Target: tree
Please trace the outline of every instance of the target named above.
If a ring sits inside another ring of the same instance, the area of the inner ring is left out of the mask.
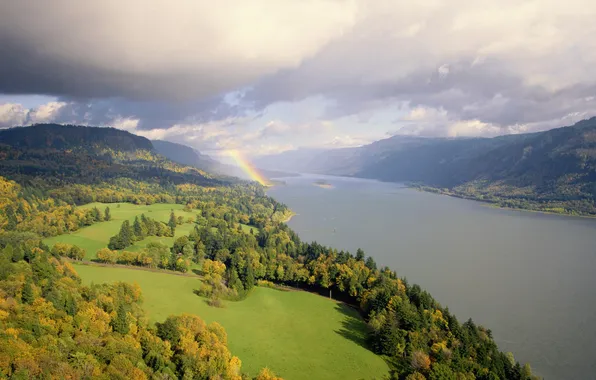
[[[136,240],[140,240],[144,239],[147,235],[147,230],[145,226],[141,223],[138,217],[135,217],[135,219],[133,225],[133,229]]]
[[[222,277],[226,269],[226,267],[224,263],[218,261],[214,261],[207,259],[204,263],[202,268],[204,273],[204,280],[211,285],[215,287],[221,285]]]
[[[17,245],[13,250],[12,257],[12,261],[14,262],[18,262],[25,259],[25,253],[23,249],[20,245]]]
[[[281,377],[277,377],[269,368],[265,367],[260,371],[255,379],[256,380],[282,380],[282,378]]]
[[[76,260],[83,260],[86,254],[85,250],[75,245],[70,248],[68,255],[69,258]]]
[[[414,370],[417,370],[425,372],[426,371],[430,368],[430,360],[429,356],[425,353],[421,351],[416,351],[412,353],[411,361],[411,365]]]
[[[96,207],[94,207],[91,212],[92,212],[93,221],[98,222],[102,220],[102,216],[100,210]]]
[[[18,221],[13,207],[10,203],[5,209],[5,213],[7,220],[6,230],[13,230],[16,228]]]
[[[242,282],[239,277],[236,269],[232,267],[229,271],[228,280],[228,288],[236,290],[240,294],[244,289]]]
[[[114,264],[117,262],[117,252],[110,250],[112,249],[106,248],[102,248],[96,252],[96,255],[97,259],[105,263]]]
[[[130,328],[127,313],[125,308],[123,304],[120,304],[117,310],[116,316],[112,319],[111,324],[114,331],[124,335],[128,333]]]
[[[22,303],[31,304],[34,302],[35,298],[32,286],[30,280],[27,280],[24,285],[21,296]]]
[[[111,238],[108,247],[113,250],[122,249],[127,247],[133,244],[135,236],[132,228],[129,221],[125,220],[122,224],[119,233]]]
[[[244,286],[247,291],[249,291],[254,287],[255,281],[254,272],[253,270],[251,261],[246,262],[245,273]]]
[[[111,220],[111,215],[109,206],[108,208],[107,206],[104,212],[104,220],[107,221]]]
[[[120,234],[119,234],[110,238],[110,240],[108,244],[108,248],[111,250],[115,250],[122,249],[126,247],[122,239]]]
[[[172,252],[176,254],[180,254],[184,253],[184,248],[188,243],[189,245],[189,239],[187,236],[183,236],[176,239],[172,247]]]
[[[356,252],[356,257],[355,257],[357,261],[364,261],[365,255],[363,250],[359,248],[358,248]]]
[[[367,259],[365,264],[367,268],[374,271],[377,270],[377,265],[374,259],[373,258],[369,256]]]
[[[55,243],[51,250],[51,253],[55,256],[68,256],[70,251],[72,247],[72,245],[64,243]]]
[[[190,263],[186,260],[182,258],[179,258],[175,260],[174,268],[171,268],[177,271],[182,272],[184,273],[188,271],[190,267]]]
[[[448,365],[441,363],[434,363],[431,371],[429,376],[430,380],[457,380],[457,377],[455,373]]]
[[[171,210],[170,219],[169,217],[168,225],[170,228],[173,235],[176,227],[176,217],[173,210]]]

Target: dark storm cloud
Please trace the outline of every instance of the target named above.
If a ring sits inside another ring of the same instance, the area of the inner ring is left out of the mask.
[[[596,65],[596,5],[581,0],[526,2],[510,0],[396,2],[391,0],[323,0],[304,2],[258,0],[254,2],[158,1],[148,3],[141,0],[122,2],[114,0],[75,2],[64,0],[46,2],[25,0],[4,2],[0,6],[0,93],[52,94],[64,103],[55,110],[24,116],[25,111],[5,107],[6,116],[0,121],[49,119],[105,125],[121,119],[138,120],[138,130],[162,129],[181,124],[200,124],[242,116],[280,102],[293,102],[321,96],[330,104],[321,119],[336,119],[351,115],[366,119],[363,114],[392,107],[408,112],[418,108],[429,109],[426,115],[447,114],[447,122],[463,121],[507,130],[511,125],[555,123],[571,115],[582,116],[596,111],[596,76],[592,68]],[[252,89],[234,101],[225,101],[224,92]]]
[[[75,2],[67,0],[43,1],[22,0],[3,2],[0,6],[0,91],[6,93],[28,93],[90,98],[119,97],[141,100],[184,100],[213,97],[251,83],[260,76],[282,68],[294,66],[305,57],[312,54],[352,22],[354,7],[341,0],[303,3],[288,3],[263,0],[242,4],[229,0],[222,0],[217,3],[202,1],[152,1],[133,0],[124,2],[113,0]],[[311,19],[308,32],[302,31],[303,21]],[[277,29],[276,40],[270,38]]]

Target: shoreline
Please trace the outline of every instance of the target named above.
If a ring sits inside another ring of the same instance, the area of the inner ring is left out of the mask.
[[[587,219],[596,219],[596,215],[584,214],[574,214],[566,212],[558,212],[542,210],[538,210],[527,208],[518,208],[503,206],[499,205],[497,202],[493,202],[469,196],[466,196],[453,193],[445,192],[432,188],[427,189],[416,186],[410,186],[406,185],[407,188],[422,192],[455,198],[481,203],[482,206],[496,209],[514,211],[518,211],[548,215],[553,215],[567,217],[571,217]]]
[[[283,220],[282,223],[288,223],[293,217],[297,215],[295,212],[291,211],[290,210],[290,215]]]

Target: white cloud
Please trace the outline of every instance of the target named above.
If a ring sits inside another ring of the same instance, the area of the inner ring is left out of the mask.
[[[54,120],[59,114],[61,109],[68,104],[65,102],[48,102],[50,103],[43,104],[36,108],[29,111],[28,116],[28,123],[34,124],[35,123],[41,123],[50,122]]]
[[[10,103],[6,103],[4,104],[0,104],[0,128],[5,128],[19,125],[23,125],[26,120],[29,109],[25,108],[20,104]]]

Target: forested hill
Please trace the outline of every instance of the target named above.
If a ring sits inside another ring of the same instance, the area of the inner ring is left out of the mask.
[[[0,130],[0,144],[6,144],[17,148],[38,149],[46,149],[51,148],[60,150],[64,149],[102,147],[107,147],[119,151],[153,150],[153,146],[149,140],[143,137],[132,134],[128,132],[112,128],[99,128],[70,125],[50,124],[38,124],[27,127],[18,127],[2,130]]]
[[[569,126],[537,133],[503,136],[492,138],[461,138],[451,139],[396,136],[361,147],[326,151],[313,156],[298,170],[329,174],[353,176],[399,182],[413,183],[435,191],[497,203],[503,206],[525,208],[547,211],[580,214],[596,214],[594,203],[596,196],[596,117]],[[276,157],[275,162],[283,161],[284,157]]]
[[[203,186],[215,186],[236,183],[237,179],[207,172],[199,169],[174,162],[158,154],[149,140],[118,129],[49,124],[41,124],[28,127],[19,127],[0,131],[0,175],[16,181],[22,184],[43,179],[44,186],[54,187],[63,182],[89,185],[121,183],[125,181],[144,181],[162,188],[187,183]]]

